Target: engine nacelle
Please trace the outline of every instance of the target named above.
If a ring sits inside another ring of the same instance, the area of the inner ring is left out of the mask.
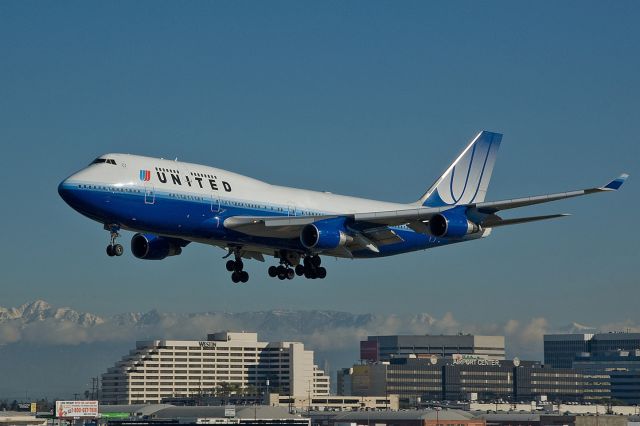
[[[317,221],[311,224],[304,226],[300,234],[300,241],[305,248],[312,249],[334,249],[338,247],[343,246],[352,240],[352,237],[348,236],[344,224],[344,219],[340,218]]]
[[[436,237],[450,237],[455,238],[462,237],[466,235],[479,232],[482,230],[480,226],[470,221],[465,215],[458,212],[447,212],[449,211],[437,214],[430,218],[428,225],[430,234]]]
[[[132,237],[131,244],[131,251],[136,258],[148,260],[160,260],[170,256],[180,255],[182,251],[180,244],[175,240],[150,234],[145,234],[137,233]]]

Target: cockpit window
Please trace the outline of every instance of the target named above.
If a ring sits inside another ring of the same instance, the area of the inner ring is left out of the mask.
[[[111,159],[96,158],[91,164],[105,163],[108,164],[116,165],[116,164],[115,160]]]

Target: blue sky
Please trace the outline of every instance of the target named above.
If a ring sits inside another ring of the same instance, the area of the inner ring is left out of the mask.
[[[542,316],[557,323],[639,321],[638,176],[640,120],[639,2],[358,2],[0,2],[0,121],[3,242],[0,248],[2,271],[0,306],[15,306],[34,299],[104,314],[153,309],[184,312],[216,310],[333,309],[363,312],[454,314],[467,324]],[[267,278],[265,264],[250,264],[251,281],[243,286],[232,286],[218,248],[189,246],[181,256],[154,263],[137,260],[129,254],[114,260],[103,253],[109,237],[100,225],[76,214],[57,197],[57,183],[104,152],[127,152],[209,164],[279,184],[402,202],[416,200],[474,134],[482,128],[505,133],[487,199],[498,199],[602,185],[622,171],[632,175],[621,192],[523,209],[514,214],[574,213],[571,218],[499,229],[482,241],[378,260],[326,260],[330,274],[326,280],[280,282]]]

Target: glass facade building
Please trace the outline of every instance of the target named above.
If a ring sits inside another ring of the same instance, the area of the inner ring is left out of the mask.
[[[573,362],[576,357],[583,353],[590,353],[597,356],[613,351],[622,350],[627,350],[627,351],[640,349],[640,333],[617,333],[577,334],[550,334],[544,336],[544,363],[549,366],[556,368],[571,368]]]
[[[640,404],[640,350],[627,351],[621,350],[617,351],[610,351],[597,355],[585,353],[575,359],[573,365],[575,370],[581,372],[593,386],[605,384],[608,391],[603,397],[626,404]]]

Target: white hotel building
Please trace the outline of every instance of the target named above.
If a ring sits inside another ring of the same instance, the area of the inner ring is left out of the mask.
[[[244,388],[249,386],[261,393],[268,391],[293,396],[320,396],[329,394],[329,376],[314,364],[313,351],[305,350],[303,344],[298,342],[259,342],[256,333],[222,332],[208,335],[207,341],[154,340],[137,342],[135,349],[119,361],[102,376],[101,404],[112,404],[159,403],[162,398],[200,395],[213,393],[222,383],[234,384]]]

